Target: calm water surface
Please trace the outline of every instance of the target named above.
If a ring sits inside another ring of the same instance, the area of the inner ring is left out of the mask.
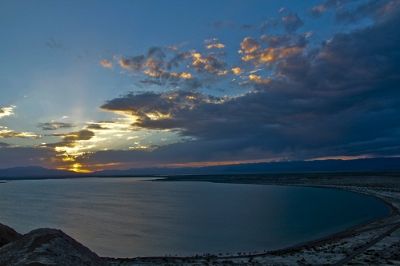
[[[284,247],[330,234],[369,220],[387,215],[390,211],[382,202],[374,198],[340,190],[314,188],[253,185],[219,184],[200,182],[155,182],[131,178],[92,178],[80,179],[17,181],[0,184],[0,222],[11,226],[22,233],[41,227],[59,228],[67,233],[102,256],[124,257],[166,255],[191,255],[195,254],[243,251],[260,251]]]

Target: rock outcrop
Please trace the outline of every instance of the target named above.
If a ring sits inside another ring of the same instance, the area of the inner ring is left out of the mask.
[[[7,244],[16,240],[22,236],[13,229],[5,225],[1,224],[0,225],[0,247],[1,247]]]
[[[61,231],[53,229],[37,229],[15,239],[6,245],[0,248],[0,266],[20,266],[24,265],[37,266],[55,265],[64,266],[70,265],[79,266],[83,265],[88,266],[106,265],[105,261],[99,257],[94,253]]]

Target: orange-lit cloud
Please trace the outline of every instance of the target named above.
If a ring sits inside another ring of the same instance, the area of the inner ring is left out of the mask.
[[[248,77],[250,81],[258,84],[266,84],[270,82],[272,80],[268,79],[264,79],[260,76],[255,74],[250,74]]]
[[[221,49],[225,47],[225,45],[221,43],[211,43],[213,44],[209,44],[205,47],[208,49]]]
[[[200,72],[207,72],[213,74],[219,75],[219,76],[228,74],[225,68],[225,63],[213,55],[204,55],[199,52],[195,51],[191,53],[192,59],[192,64],[191,64],[193,68]]]
[[[239,67],[233,67],[231,70],[233,74],[238,75],[240,75],[242,73],[242,69]]]
[[[241,42],[241,50],[238,52],[242,54],[241,59],[245,62],[252,62],[257,65],[264,64],[273,63],[280,60],[293,56],[303,53],[304,47],[296,46],[292,46],[272,47],[262,48],[260,44],[255,40],[251,38],[247,37]]]
[[[192,74],[187,72],[182,72],[178,73],[174,72],[171,72],[171,76],[174,77],[180,78],[183,79],[189,79],[193,78]]]
[[[225,44],[224,44],[221,42],[216,38],[211,38],[213,39],[205,40],[205,45],[206,49],[221,49],[225,48]]]
[[[113,64],[110,60],[104,59],[100,61],[100,65],[105,68],[112,68],[113,66]]]
[[[254,53],[258,50],[259,50],[261,46],[260,45],[256,40],[250,37],[245,37],[247,38],[244,38],[240,45],[241,49],[241,52],[245,54],[250,54]]]
[[[45,147],[53,148],[56,153],[62,164],[67,165],[59,167],[59,169],[67,169],[71,171],[79,172],[88,171],[88,169],[83,168],[82,165],[76,162],[76,158],[85,154],[89,150],[94,147],[90,145],[86,145],[81,142],[89,140],[95,137],[93,131],[85,129],[83,130],[61,134],[56,133],[51,136],[61,137],[62,140],[59,142],[48,144],[44,144]],[[77,171],[80,169],[81,171]]]

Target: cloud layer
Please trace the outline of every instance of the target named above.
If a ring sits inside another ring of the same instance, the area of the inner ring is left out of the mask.
[[[273,158],[304,159],[341,155],[356,156],[366,154],[378,156],[396,155],[400,153],[400,92],[398,88],[400,81],[399,67],[400,57],[399,49],[400,37],[398,30],[400,23],[399,11],[391,10],[387,17],[376,22],[372,26],[345,34],[340,32],[316,50],[304,50],[306,42],[300,38],[286,35],[277,36],[264,36],[258,40],[251,38],[244,38],[241,44],[242,60],[253,64],[257,67],[268,68],[268,62],[274,62],[274,68],[268,82],[254,82],[254,89],[244,95],[223,99],[199,93],[192,94],[182,90],[176,90],[171,98],[171,92],[165,93],[130,94],[108,101],[102,108],[110,111],[131,113],[139,117],[134,125],[145,129],[178,130],[182,136],[190,137],[190,141],[169,145],[150,152],[136,151],[117,151],[99,152],[88,158],[86,162],[111,161],[150,163],[164,163],[196,161]],[[153,119],[149,114],[161,114]],[[263,48],[262,40],[267,43],[267,47]],[[293,32],[296,27],[287,31]]]
[[[101,113],[91,120],[79,115],[79,121],[59,119],[33,125],[41,133],[34,133],[10,129],[4,125],[0,125],[0,166],[13,166],[19,162],[26,165],[38,164],[77,171],[92,170],[109,167],[199,165],[270,160],[385,156],[400,155],[400,93],[399,50],[400,0],[325,0],[308,10],[306,18],[286,8],[279,9],[275,18],[270,18],[262,23],[241,25],[231,21],[222,21],[213,25],[221,31],[227,29],[238,34],[233,38],[206,38],[193,47],[187,45],[153,46],[137,54],[117,54],[97,57],[98,71],[121,77],[132,89],[119,96],[110,89],[100,107]],[[311,32],[309,22],[317,23],[317,18],[330,15],[337,25],[326,40],[319,39],[327,32]],[[0,110],[1,123],[16,119],[14,106],[2,106]],[[17,123],[7,125],[13,128]]]

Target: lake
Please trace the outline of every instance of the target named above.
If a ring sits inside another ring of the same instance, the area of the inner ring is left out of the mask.
[[[135,178],[81,178],[77,179],[12,181],[0,184],[0,222],[9,225],[23,234],[40,227],[59,228],[102,256],[121,257],[174,255],[191,255],[209,253],[232,253],[240,251],[260,251],[281,248],[321,237],[389,214],[390,210],[383,202],[372,197],[341,190],[320,188],[238,184],[222,184],[203,182],[158,182]]]

